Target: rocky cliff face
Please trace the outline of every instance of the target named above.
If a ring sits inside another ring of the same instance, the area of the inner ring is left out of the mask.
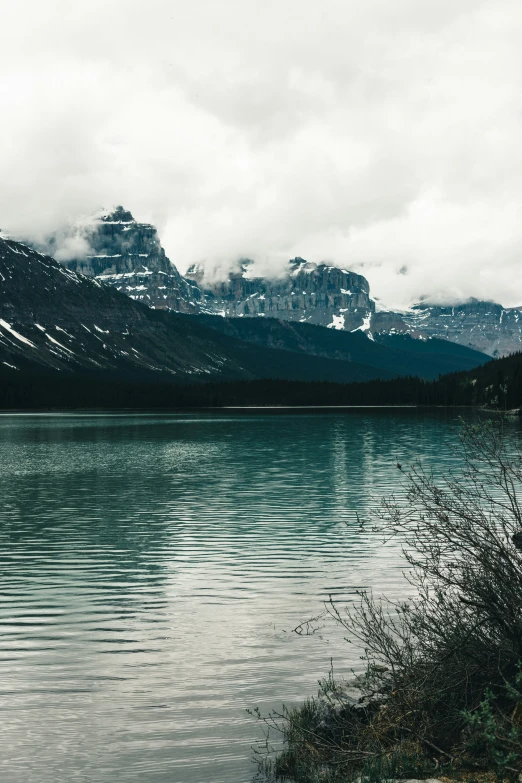
[[[330,265],[310,263],[298,258],[290,261],[284,277],[270,280],[251,276],[248,264],[243,265],[239,273],[230,275],[228,280],[207,287],[201,270],[193,267],[186,275],[201,287],[199,311],[231,317],[265,316],[290,321],[305,322],[345,331],[362,331],[371,339],[380,335],[407,334],[418,339],[436,338],[451,341],[495,357],[522,350],[522,308],[504,308],[499,304],[471,299],[465,304],[450,306],[418,304],[404,312],[378,311],[372,299],[368,282],[364,277]]]
[[[136,221],[130,212],[119,206],[115,211],[97,219],[84,236],[92,249],[86,256],[63,262],[68,269],[94,278],[153,308],[192,314],[202,313],[234,317],[269,317],[324,326],[335,330],[362,331],[371,339],[378,335],[409,334],[419,339],[442,338],[498,357],[522,349],[522,308],[507,309],[498,304],[474,300],[452,307],[421,303],[404,312],[376,312],[367,280],[363,276],[329,265],[311,263],[299,258],[290,261],[284,273],[276,279],[254,277],[249,262],[243,263],[237,273],[233,273],[224,281],[207,284],[202,268],[191,267],[184,278],[164,253],[155,226]],[[46,249],[52,256],[54,248],[52,239]]]
[[[85,238],[92,251],[84,257],[63,262],[66,267],[73,271],[99,280],[156,309],[168,309],[180,312],[197,312],[200,296],[198,287],[181,276],[176,268],[167,257],[160,243],[156,228],[152,224],[138,223],[130,212],[118,207],[115,211],[99,218],[85,233]],[[48,251],[52,256],[55,239],[51,240]]]
[[[402,313],[378,312],[373,316],[371,326],[372,332],[376,334],[409,334],[418,338],[442,338],[483,352],[493,357],[504,356],[522,349],[522,308],[504,308],[499,304],[471,299],[468,303],[452,306],[446,306],[419,304]]]
[[[202,294],[201,311],[231,317],[264,316],[325,326],[334,329],[353,331],[357,329],[369,332],[370,322],[375,306],[369,295],[369,284],[364,277],[336,267],[308,262],[299,257],[289,262],[284,275],[276,279],[268,279],[251,276],[248,264],[244,264],[239,273],[231,274],[227,280],[206,287],[202,271],[195,266],[188,270],[187,277],[200,285]]]
[[[137,222],[131,213],[121,206],[114,211],[95,220],[83,233],[90,250],[86,255],[61,262],[70,270],[96,279],[156,309],[167,309],[179,312],[215,314],[226,316],[266,316],[321,325],[336,329],[369,331],[370,319],[376,308],[369,295],[369,286],[365,277],[325,264],[309,263],[299,257],[290,262],[283,275],[276,279],[253,277],[248,262],[222,282],[206,285],[202,269],[193,266],[184,278],[165,254],[154,225]],[[57,239],[51,238],[45,249],[52,256],[57,250]]]

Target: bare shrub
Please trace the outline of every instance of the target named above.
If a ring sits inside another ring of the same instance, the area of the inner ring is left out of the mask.
[[[522,454],[514,437],[506,437],[505,422],[500,418],[476,425],[463,425],[460,439],[461,469],[438,478],[419,464],[406,471],[399,465],[407,486],[406,500],[399,502],[393,497],[384,500],[378,514],[379,526],[386,536],[400,536],[413,595],[407,602],[395,603],[361,592],[359,605],[342,612],[332,601],[326,609],[351,637],[363,644],[367,674],[358,684],[362,694],[357,704],[343,696],[343,688],[324,682],[319,699],[309,700],[303,708],[285,711],[272,723],[282,730],[287,747],[271,771],[275,777],[290,776],[301,782],[341,781],[387,764],[396,776],[411,776],[412,767],[422,767],[425,774],[437,768],[465,766],[502,769],[503,774],[516,774],[522,770],[520,735],[515,736],[522,711],[514,696],[520,686],[519,668],[522,654],[522,513],[520,508],[522,483]]]

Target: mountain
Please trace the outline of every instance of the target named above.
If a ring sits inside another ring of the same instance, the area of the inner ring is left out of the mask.
[[[83,236],[90,249],[89,254],[62,262],[68,269],[99,280],[156,309],[166,309],[187,313],[207,313],[225,316],[272,316],[280,319],[301,321],[351,331],[356,329],[367,330],[375,306],[369,295],[369,286],[365,277],[324,264],[318,265],[299,258],[292,260],[278,279],[268,279],[251,276],[250,262],[243,262],[239,272],[230,274],[226,280],[210,285],[206,284],[201,267],[192,266],[184,278],[167,257],[153,225],[136,221],[132,214],[120,206],[113,211],[98,217],[83,229]],[[52,257],[59,247],[58,237],[51,236],[45,249]]]
[[[159,377],[185,381],[195,378],[209,379],[271,377],[305,380],[353,381],[379,377],[393,377],[398,373],[391,368],[373,367],[369,364],[252,344],[210,328],[195,317],[153,309],[133,300],[113,287],[66,269],[53,259],[12,240],[0,238],[0,366],[3,375],[17,372],[81,374],[93,378],[128,377],[155,380]]]
[[[175,266],[170,262],[161,246],[157,231],[153,225],[136,221],[131,213],[120,206],[113,211],[98,218],[84,229],[84,237],[90,249],[89,253],[79,258],[62,261],[68,269],[99,280],[125,293],[133,299],[144,303],[156,309],[170,309],[177,312],[198,312],[200,296],[198,286],[181,276]],[[51,256],[55,255],[58,239],[51,236],[46,249]]]
[[[502,356],[522,350],[522,308],[505,308],[493,302],[471,299],[464,304],[449,306],[422,304],[415,305],[409,310],[401,313],[387,312],[377,312],[372,318],[371,328],[373,334],[409,334],[415,337],[448,339],[453,342],[473,348],[494,357]]]
[[[206,312],[231,317],[271,316],[281,320],[303,322],[326,326],[330,329],[349,332],[360,331],[372,339],[408,334],[414,339],[448,341],[494,357],[506,355],[522,348],[522,308],[507,309],[496,303],[470,299],[467,303],[451,306],[422,303],[400,312],[378,310],[370,295],[369,283],[363,276],[325,264],[316,264],[297,258],[289,262],[282,277],[272,280],[252,276],[248,264],[243,264],[238,273],[233,273],[224,281],[207,285],[201,268],[193,267],[187,271],[187,276],[200,286],[201,294],[200,309]]]
[[[308,262],[300,257],[289,261],[282,275],[274,280],[252,276],[249,262],[242,264],[239,272],[230,274],[226,280],[212,284],[206,284],[202,269],[197,266],[191,267],[185,275],[199,285],[202,294],[202,306],[206,312],[230,317],[261,316],[320,325],[339,330],[353,331],[357,329],[368,331],[371,317],[375,309],[375,303],[370,299],[368,282],[364,277],[333,266]]]
[[[21,370],[114,373],[141,375],[160,372],[183,377],[202,374],[229,375],[245,375],[237,360],[215,339],[215,335],[194,322],[192,327],[173,314],[159,312],[134,301],[110,287],[66,269],[51,258],[35,251],[20,243],[0,238],[0,366]]]
[[[333,330],[352,332],[358,330],[372,338],[405,334],[414,338],[446,340],[497,357],[522,349],[522,308],[504,308],[499,304],[471,299],[467,303],[453,306],[422,303],[402,312],[384,311],[371,299],[369,283],[363,276],[326,264],[317,264],[298,258],[289,261],[279,278],[271,279],[254,276],[251,263],[247,261],[223,280],[209,283],[201,266],[192,266],[183,277],[164,253],[155,226],[137,221],[123,206],[96,219],[84,231],[84,238],[90,248],[89,254],[63,262],[68,269],[94,278],[153,308],[193,314],[205,313],[229,317],[268,317],[325,326]],[[52,236],[45,249],[52,256],[59,247],[57,238]]]
[[[404,373],[432,376],[452,366],[465,367],[481,363],[485,358],[462,347],[443,345],[438,354],[434,341],[415,341],[409,338],[399,338],[408,345],[383,345],[370,340],[361,332],[347,333],[303,323],[291,323],[268,319],[231,319],[183,314],[154,309],[132,299],[113,287],[65,268],[53,259],[17,242],[0,237],[0,375],[26,394],[43,394],[33,379],[40,378],[40,385],[56,389],[63,379],[80,379],[87,387],[117,379],[149,384],[177,382],[267,378],[307,381],[351,382],[394,377]]]

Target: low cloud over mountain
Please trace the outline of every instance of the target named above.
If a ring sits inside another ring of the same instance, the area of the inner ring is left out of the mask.
[[[140,219],[158,225],[167,254],[183,272],[195,261],[224,268],[246,257],[255,259],[260,273],[275,272],[296,255],[315,262],[327,261],[366,275],[376,296],[393,308],[426,298],[440,302],[489,297],[508,306],[522,302],[520,194],[522,175],[519,129],[522,95],[522,6],[515,0],[395,0],[342,0],[312,1],[196,0],[190,4],[152,0],[148,3],[49,0],[45,3],[29,0],[2,8],[0,164],[0,225],[15,236],[36,240],[99,209],[122,202]],[[64,245],[56,255],[78,257],[77,249]]]

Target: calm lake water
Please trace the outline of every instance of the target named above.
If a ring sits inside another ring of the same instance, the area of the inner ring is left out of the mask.
[[[441,470],[456,458],[443,446],[456,441],[457,412],[385,411],[381,409],[321,414],[257,413],[61,415],[0,415],[0,780],[4,783],[128,783],[249,783],[255,773],[250,747],[262,734],[245,710],[257,706],[264,712],[315,693],[318,679],[327,674],[332,656],[338,674],[360,667],[357,651],[328,626],[318,635],[302,638],[291,631],[300,621],[318,613],[330,593],[341,602],[353,601],[357,589],[369,587],[393,595],[407,595],[397,544],[382,546],[379,536],[358,527],[356,511],[364,517],[375,505],[375,497],[396,489],[398,460],[406,465],[419,457]]]

